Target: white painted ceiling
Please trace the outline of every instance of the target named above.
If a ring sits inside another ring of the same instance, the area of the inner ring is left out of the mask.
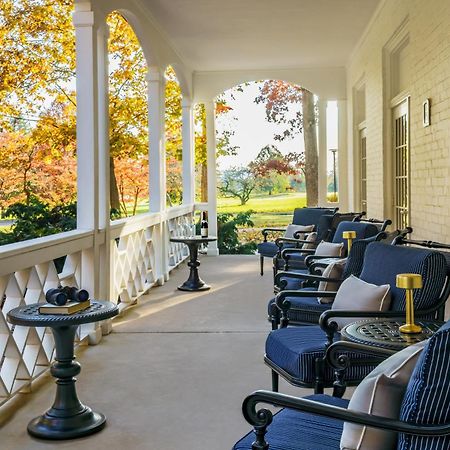
[[[345,65],[352,51],[366,27],[380,0],[141,0],[183,60],[195,70],[201,71],[267,68],[333,67]]]

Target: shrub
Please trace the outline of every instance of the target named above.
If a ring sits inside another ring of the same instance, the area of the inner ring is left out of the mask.
[[[76,202],[65,205],[52,206],[32,197],[28,204],[20,203],[16,203],[7,208],[5,215],[14,219],[14,223],[9,231],[0,232],[0,245],[12,243],[40,237],[48,235],[72,230],[76,228]]]
[[[218,214],[218,246],[220,254],[253,254],[256,249],[256,242],[251,242],[243,243],[239,241],[238,232],[238,226],[244,226],[251,227],[254,225],[250,218],[253,211],[247,211],[245,212],[241,212],[235,215],[230,213],[224,213]]]

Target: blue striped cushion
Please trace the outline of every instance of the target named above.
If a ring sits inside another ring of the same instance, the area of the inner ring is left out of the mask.
[[[415,292],[414,297],[415,310],[421,310],[426,309],[435,305],[444,286],[447,269],[445,258],[442,254],[431,250],[389,245],[377,242],[373,242],[368,245],[365,253],[363,269],[360,278],[365,281],[376,285],[391,284],[391,311],[405,311],[405,290],[396,287],[396,275],[400,273],[420,273],[423,278],[423,288]]]
[[[276,365],[297,379],[309,384],[315,382],[315,360],[319,357],[323,358],[325,352],[326,336],[323,330],[317,325],[312,326],[292,327],[278,329],[271,332],[266,341],[266,356]],[[361,380],[377,366],[375,365],[352,365],[345,371],[345,379],[348,381],[357,381]],[[334,371],[330,366],[326,366],[324,376],[325,382],[329,383],[333,382],[335,378]],[[348,354],[351,359],[360,359],[370,357],[370,353],[350,352]]]
[[[346,244],[348,240],[343,238],[343,231],[356,231],[356,240],[368,238],[376,235],[379,231],[377,227],[373,224],[369,223],[359,222],[343,221],[339,223],[333,238],[333,243],[342,243]]]
[[[319,304],[316,297],[290,297],[286,298],[291,302],[291,308],[301,308],[307,310],[307,311],[303,311],[289,310],[288,315],[289,319],[294,322],[311,322],[311,317],[308,313],[309,310],[314,313],[321,313],[326,310],[330,309],[331,305],[323,304]],[[271,299],[268,304],[268,314],[271,315],[271,309],[272,305],[275,301],[275,299]],[[314,288],[304,288],[301,290],[308,291],[314,291]],[[315,320],[315,323],[317,323],[317,316],[316,314],[312,316]]]
[[[273,422],[269,427],[265,438],[269,445],[270,450],[338,450],[344,422],[334,419],[292,410],[286,408],[274,415]],[[348,407],[348,400],[338,398],[321,394],[304,397],[318,402],[344,408]],[[255,439],[253,430],[233,446],[233,450],[251,450],[252,444]]]
[[[432,336],[424,349],[412,375],[405,394],[400,414],[401,420],[417,424],[450,424],[450,322],[447,322],[436,334]],[[425,437],[401,434],[399,438],[398,450],[441,450],[450,448],[450,436],[436,437]]]
[[[257,245],[258,253],[263,256],[268,257],[273,257],[277,253],[278,249],[277,245],[273,242],[262,242]]]
[[[301,288],[301,285],[304,280],[300,279],[293,278],[286,276],[288,277],[283,277],[280,279],[287,282],[287,283],[285,287],[282,289],[292,290],[296,290]],[[295,269],[297,270],[292,270],[292,272],[305,274],[309,274],[309,273],[308,269]]]

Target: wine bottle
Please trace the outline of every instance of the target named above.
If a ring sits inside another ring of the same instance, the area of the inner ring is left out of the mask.
[[[202,212],[202,218],[200,227],[201,229],[201,237],[203,238],[207,238],[208,236],[208,223],[206,219],[206,213],[204,212]]]

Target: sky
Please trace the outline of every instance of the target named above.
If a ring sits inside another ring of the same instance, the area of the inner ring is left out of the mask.
[[[224,170],[232,166],[246,166],[250,161],[254,160],[261,149],[267,145],[274,145],[284,154],[291,152],[304,152],[303,134],[299,133],[292,139],[281,141],[276,141],[273,136],[284,131],[283,125],[269,123],[266,118],[264,104],[257,104],[253,101],[258,95],[261,82],[244,86],[244,92],[238,92],[234,88],[225,92],[224,97],[227,103],[233,110],[226,114],[218,117],[216,124],[218,131],[225,128],[233,130],[234,134],[231,138],[231,144],[240,147],[236,156],[219,157],[218,162],[219,170]],[[327,111],[327,120],[328,148],[337,148],[337,115],[336,102],[330,102]],[[331,171],[332,163],[331,152],[328,152],[328,167]]]

